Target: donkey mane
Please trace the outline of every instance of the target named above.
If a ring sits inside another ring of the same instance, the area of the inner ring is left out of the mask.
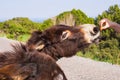
[[[9,51],[2,53],[0,53],[0,80],[4,79],[7,80],[54,80],[58,79],[63,80],[67,80],[64,73],[63,72],[59,66],[57,65],[55,60],[50,56],[45,54],[46,53],[38,52],[37,50],[29,51],[28,50],[26,46],[22,44],[14,44],[14,46],[12,45],[14,49],[14,51],[10,51],[9,53]]]

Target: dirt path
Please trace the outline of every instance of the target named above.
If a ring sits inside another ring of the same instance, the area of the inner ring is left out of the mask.
[[[109,63],[94,61],[90,59],[80,57],[76,56],[74,56],[70,58],[63,58],[61,59],[57,62],[63,70],[66,75],[68,79],[69,80],[120,80],[120,66],[116,65],[109,64]]]

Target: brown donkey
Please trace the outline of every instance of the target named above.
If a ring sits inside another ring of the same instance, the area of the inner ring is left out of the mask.
[[[31,38],[28,40],[27,45],[30,49],[35,49],[39,51],[40,52],[41,52],[45,53],[49,55],[56,60],[57,60],[62,57],[69,57],[75,55],[78,51],[82,50],[87,47],[92,43],[94,43],[98,41],[99,39],[100,33],[99,28],[92,24],[85,24],[80,26],[74,27],[73,27],[62,25],[58,25],[54,26],[49,29],[46,30],[42,32],[38,31],[33,32]]]
[[[27,41],[26,45],[24,44],[18,43],[20,44],[16,43],[15,44],[10,46],[12,47],[10,50],[4,49],[3,52],[0,52],[0,80],[67,80],[64,74],[64,73],[58,65],[57,66],[56,60],[57,60],[62,57],[69,57],[74,55],[80,50],[82,50],[87,47],[92,43],[94,43],[98,41],[100,33],[99,28],[94,25],[89,24],[85,24],[77,27],[73,27],[62,25],[57,25],[50,28],[42,32],[38,31],[33,32],[31,38]]]

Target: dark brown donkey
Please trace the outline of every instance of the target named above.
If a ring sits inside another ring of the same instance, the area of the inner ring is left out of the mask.
[[[98,39],[100,35],[100,33],[99,28],[92,24],[85,24],[77,27],[73,27],[62,25],[58,25],[54,26],[49,29],[46,30],[42,32],[38,31],[33,32],[31,38],[28,40],[27,45],[30,49],[36,49],[41,52],[43,52],[49,55],[56,60],[57,60],[62,57],[69,57],[75,55],[76,53],[77,52],[89,46],[90,44],[95,42],[99,40]]]
[[[13,50],[12,51],[8,51],[0,52],[0,80],[67,80],[64,74],[64,73],[58,65],[57,66],[56,60],[57,60],[62,57],[69,57],[75,55],[77,51],[81,50],[89,46],[90,44],[95,42],[98,41],[98,40],[100,33],[98,29],[99,28],[94,25],[87,24],[85,25],[80,26],[76,27],[72,27],[63,25],[57,25],[50,28],[42,32],[38,31],[33,32],[32,36],[31,37],[26,44],[26,45],[21,44],[17,44],[11,45]],[[6,48],[5,50],[7,50]]]

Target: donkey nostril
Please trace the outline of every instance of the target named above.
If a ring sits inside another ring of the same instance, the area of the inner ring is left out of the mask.
[[[99,27],[94,27],[93,31],[96,33],[99,32]]]

